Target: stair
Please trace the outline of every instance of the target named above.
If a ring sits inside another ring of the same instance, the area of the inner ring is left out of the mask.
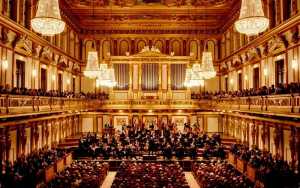
[[[232,137],[227,136],[223,136],[221,140],[222,145],[225,147],[225,151],[228,152],[230,149],[233,143],[234,144],[236,143],[236,139]]]
[[[70,138],[65,138],[62,142],[58,144],[58,148],[63,149],[68,149],[77,148],[79,145],[79,141],[81,137],[81,135],[75,135],[77,136],[68,137]]]

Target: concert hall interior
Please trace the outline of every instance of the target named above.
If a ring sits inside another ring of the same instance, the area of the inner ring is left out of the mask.
[[[300,0],[0,0],[0,188],[300,188]]]

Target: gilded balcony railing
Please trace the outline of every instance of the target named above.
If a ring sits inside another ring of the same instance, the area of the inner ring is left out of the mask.
[[[240,97],[231,97],[223,98],[215,97],[211,99],[212,103],[212,106],[219,109],[232,110],[255,111],[271,112],[286,113],[300,113],[300,95],[298,94],[287,94],[283,95],[274,95],[262,96]]]
[[[102,103],[100,100],[80,98],[73,98],[53,97],[31,96],[9,95],[0,95],[0,110],[1,114],[17,114],[28,113],[43,112],[47,112],[67,110],[88,110],[97,108],[101,107]]]

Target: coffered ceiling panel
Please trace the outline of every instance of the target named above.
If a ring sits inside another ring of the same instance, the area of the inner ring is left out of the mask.
[[[202,33],[217,33],[224,25],[238,10],[240,6],[240,0],[110,0],[61,0],[61,6],[62,10],[67,13],[83,32],[128,31],[142,30],[145,31],[183,31],[194,31]]]

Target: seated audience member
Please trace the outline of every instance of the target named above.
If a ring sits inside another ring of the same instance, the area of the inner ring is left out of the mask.
[[[70,165],[72,166],[68,167],[62,172],[56,175],[55,179],[48,183],[46,187],[50,188],[99,188],[102,184],[108,172],[108,164],[104,163],[101,163],[97,161],[75,161]]]
[[[159,163],[153,162],[150,163],[146,162],[123,162],[120,167],[115,178],[111,187],[114,188],[130,188],[128,187],[143,188],[147,187],[156,188],[161,188],[165,187],[176,188],[189,188],[188,184],[187,184],[185,176],[182,169],[178,163],[158,162]]]
[[[0,187],[9,188],[35,188],[37,184],[43,181],[43,170],[49,166],[54,164],[57,160],[65,156],[66,152],[62,150],[48,150],[46,148],[35,152],[31,152],[27,157],[22,156],[15,161],[13,165],[9,162],[6,162],[5,167],[5,173],[1,172],[0,183]]]
[[[195,177],[201,186],[201,187],[208,188],[252,188],[255,186],[242,174],[241,174],[230,165],[228,164],[224,161],[217,161],[211,160],[213,161],[207,161],[197,162],[193,164],[192,171]]]
[[[263,183],[266,188],[279,188],[283,187],[288,188],[293,188],[300,183],[299,177],[295,174],[287,162],[283,160],[277,156],[273,157],[271,153],[267,151],[262,151],[256,147],[250,148],[247,146],[240,144],[233,144],[231,148],[231,152],[238,157],[245,161],[254,168],[257,169],[257,179]]]

